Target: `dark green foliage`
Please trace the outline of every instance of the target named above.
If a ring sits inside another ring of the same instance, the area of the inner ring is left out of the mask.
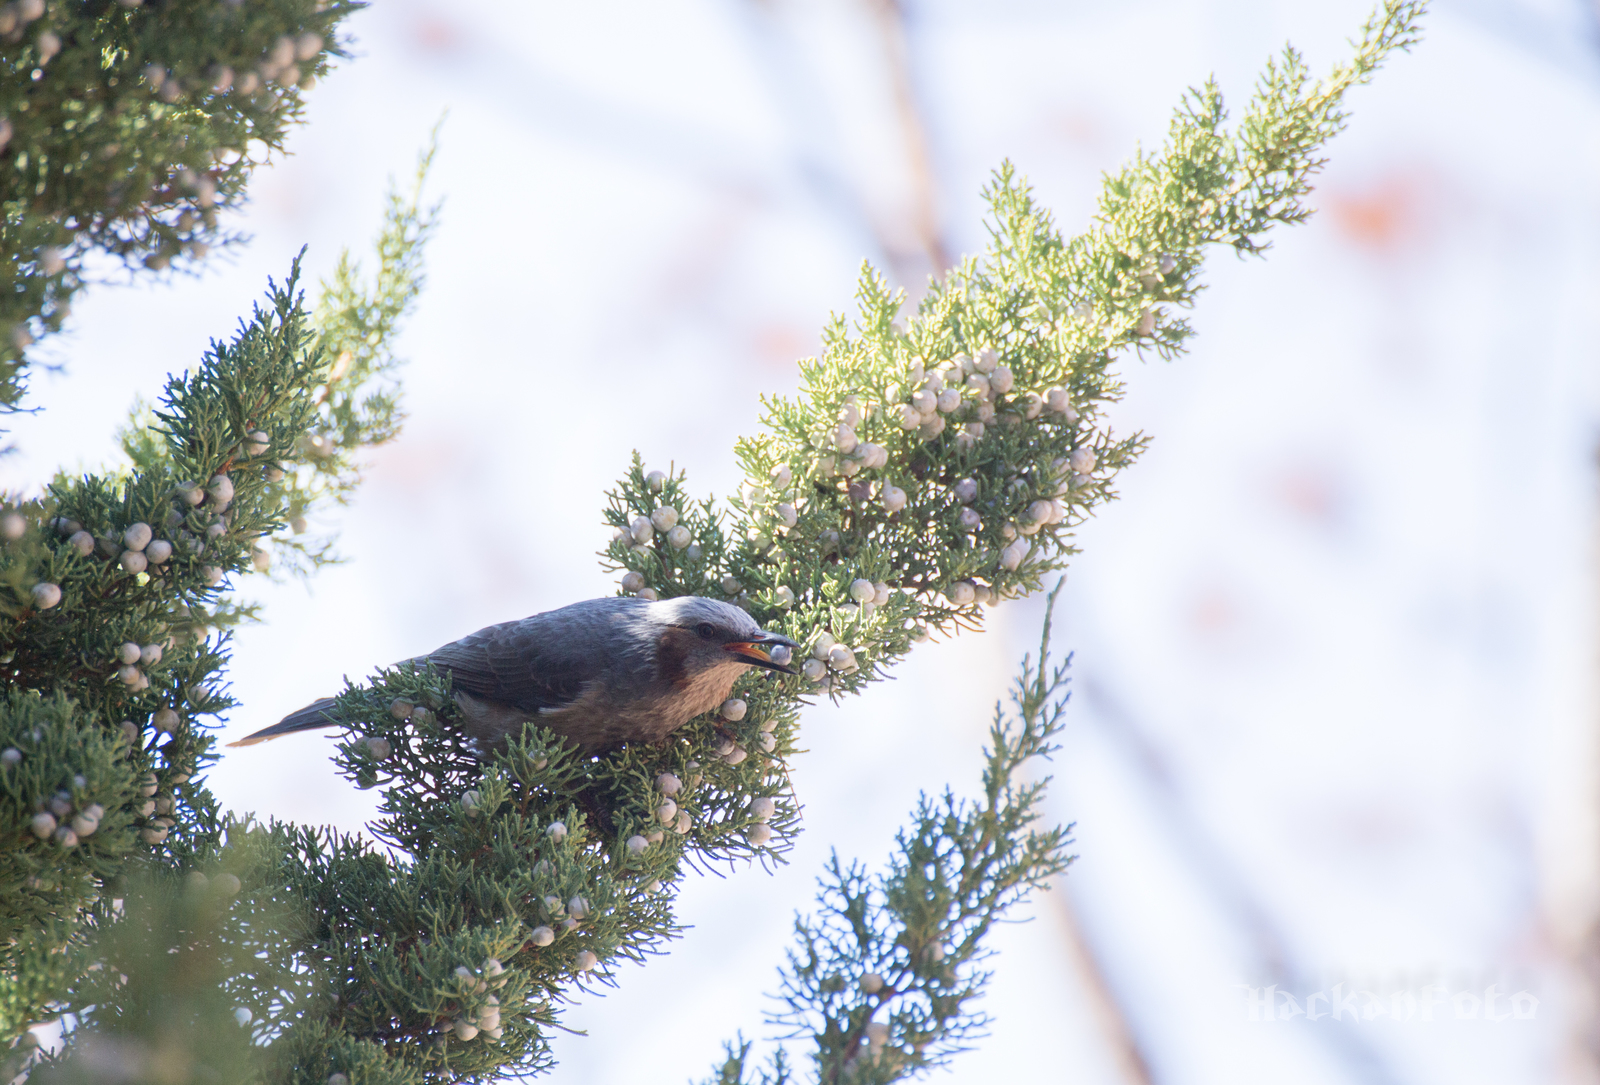
[[[285,853],[308,854],[291,830],[227,823],[199,778],[214,756],[207,721],[231,705],[222,680],[230,642],[222,628],[251,613],[227,594],[233,578],[263,569],[288,511],[307,507],[303,475],[320,477],[319,499],[355,485],[359,447],[394,434],[396,397],[378,384],[395,363],[386,341],[416,294],[422,221],[415,202],[393,200],[381,245],[378,287],[364,287],[348,258],[335,288],[326,288],[316,324],[350,326],[352,314],[372,314],[365,364],[346,376],[345,397],[358,405],[339,437],[353,446],[311,468],[300,439],[342,406],[328,407],[329,346],[346,340],[317,332],[297,290],[297,265],[228,341],[215,341],[194,371],[171,379],[159,403],[123,434],[131,470],[55,480],[45,500],[0,509],[0,826],[5,848],[0,870],[0,1034],[13,1039],[31,1023],[76,1012],[84,1039],[56,1072],[94,1076],[95,1060],[115,1051],[171,1069],[170,1081],[214,1073],[242,1081],[239,1057],[259,1071],[258,1048],[232,1021],[230,1006],[250,1007],[257,1023],[280,1020],[286,1005],[304,1006],[317,989],[291,935],[321,923],[286,887]],[[190,920],[181,918],[188,876],[219,872],[241,880],[245,895],[215,897]],[[168,949],[197,964],[183,973],[186,987],[160,1011],[138,1009],[167,979],[140,971],[167,960]],[[35,818],[62,803],[57,830],[95,806],[101,815],[93,831],[68,841],[36,835]],[[199,1049],[222,1004],[230,1033],[245,1036],[235,1053]],[[373,1056],[370,1048],[339,1041],[353,1065]],[[121,954],[130,964],[126,972],[110,972],[103,962]],[[128,987],[106,988],[109,975],[129,975]]]
[[[94,910],[94,934],[74,945],[78,977],[74,992],[80,1004],[78,1030],[66,1055],[52,1060],[29,1077],[39,1083],[94,1083],[108,1080],[247,1081],[255,1060],[249,1025],[235,1016],[235,1003],[223,994],[242,965],[259,976],[261,962],[228,952],[241,944],[239,928],[260,928],[258,912],[234,901],[241,883],[229,868],[239,864],[226,850],[219,859],[190,864],[188,873],[146,866],[128,878],[121,913],[104,900]]]
[[[140,870],[178,871],[213,853],[219,831],[215,802],[196,778],[211,760],[213,743],[202,722],[232,704],[220,688],[227,647],[226,636],[204,637],[227,577],[250,569],[250,544],[277,525],[276,448],[286,447],[313,412],[309,393],[324,363],[308,332],[292,275],[229,344],[215,343],[195,373],[171,380],[156,415],[163,435],[160,458],[130,476],[59,479],[51,488],[52,521],[28,524],[24,534],[32,545],[0,554],[0,562],[29,566],[28,577],[59,586],[59,602],[46,609],[28,605],[0,617],[7,653],[8,702],[0,708],[0,726],[23,759],[6,772],[33,775],[9,805],[6,828],[12,840],[22,839],[23,823],[60,783],[45,776],[68,777],[75,758],[84,761],[105,788],[74,789],[73,805],[97,802],[106,810],[106,826],[33,877],[52,885],[65,921],[87,905],[104,921],[104,886],[132,859]],[[49,707],[59,748],[42,747],[31,736],[42,704]],[[21,1007],[5,1024],[11,1034],[40,1016],[39,1007]],[[268,433],[264,448],[251,434]],[[71,876],[77,866],[95,877]]]
[[[64,888],[55,881],[83,881],[115,874],[118,858],[131,847],[133,816],[125,808],[138,792],[139,782],[127,759],[122,733],[84,725],[72,703],[59,694],[48,699],[32,693],[9,691],[0,718],[0,747],[14,752],[0,768],[0,814],[7,839],[37,838],[0,856],[0,939],[8,940],[52,911],[50,891]],[[88,819],[97,824],[90,833],[75,833],[80,842],[65,849],[55,836],[55,826],[45,824],[36,833],[31,826],[36,813],[44,809],[60,827],[70,827],[75,812],[99,804],[102,812]],[[50,809],[53,803],[65,804],[65,808]]]
[[[268,151],[280,151],[286,132],[302,116],[302,90],[342,52],[333,35],[340,21],[362,5],[344,0],[251,0],[249,4],[199,0],[173,0],[131,5],[103,0],[17,0],[0,12],[0,254],[0,405],[14,407],[23,392],[24,353],[31,342],[59,329],[75,292],[89,280],[109,278],[118,264],[130,269],[191,268],[213,247],[236,240],[219,226],[218,212],[241,204],[251,172]]]
[[[9,691],[0,712],[0,838],[6,842],[0,857],[0,945],[7,945],[6,962],[18,969],[13,983],[0,984],[0,1029],[9,1038],[27,1024],[38,1008],[58,995],[74,973],[74,964],[63,952],[73,941],[81,907],[96,898],[100,884],[117,877],[125,855],[134,847],[141,795],[139,779],[123,748],[123,736],[82,720],[74,705],[59,694],[48,699],[32,693]]]

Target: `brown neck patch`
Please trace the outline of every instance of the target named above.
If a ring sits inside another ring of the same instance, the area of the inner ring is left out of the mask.
[[[698,638],[694,633],[675,627],[669,627],[658,640],[656,656],[659,679],[673,689],[683,689],[689,680],[686,662],[690,652]]]

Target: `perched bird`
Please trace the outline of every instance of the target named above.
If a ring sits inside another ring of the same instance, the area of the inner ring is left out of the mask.
[[[795,642],[764,630],[741,608],[713,599],[687,596],[658,601],[625,596],[588,600],[512,622],[491,626],[407,662],[430,664],[451,676],[464,732],[485,748],[498,747],[532,720],[575,743],[584,753],[596,753],[628,741],[658,742],[692,718],[715,707],[727,698],[735,681],[752,665],[793,674],[788,664]],[[231,745],[245,746],[293,732],[336,725],[324,712],[335,702],[326,697]]]

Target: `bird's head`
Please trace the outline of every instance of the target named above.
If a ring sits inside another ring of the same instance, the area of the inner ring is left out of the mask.
[[[788,665],[797,644],[784,636],[763,630],[747,612],[732,604],[697,596],[684,596],[651,604],[652,618],[665,627],[662,640],[686,674],[700,673],[736,663],[767,668],[788,674],[796,672]]]

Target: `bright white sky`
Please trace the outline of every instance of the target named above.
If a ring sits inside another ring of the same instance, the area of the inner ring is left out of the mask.
[[[1265,263],[1214,254],[1194,354],[1172,365],[1129,363],[1118,425],[1156,438],[1122,482],[1123,499],[1089,526],[1058,614],[1058,647],[1077,652],[1076,718],[1057,763],[1052,814],[1078,823],[1078,865],[999,939],[991,1038],[935,1080],[1126,1082],[1073,946],[1080,931],[1158,1082],[1580,1082],[1572,1038],[1585,1013],[1570,961],[1579,929],[1596,916],[1595,577],[1597,63],[1595,24],[1578,1],[1439,3],[1422,47],[1354,96],[1351,129],[1333,144],[1311,224],[1281,235]],[[222,336],[305,242],[313,276],[374,235],[387,175],[406,175],[432,124],[448,110],[432,191],[446,200],[426,294],[404,338],[409,424],[376,458],[356,505],[332,518],[350,561],[304,588],[249,584],[268,620],[238,636],[229,738],[263,725],[352,678],[491,623],[615,590],[596,565],[602,493],[638,448],[652,466],[683,465],[703,493],[736,487],[731,442],[756,428],[758,393],[789,390],[829,311],[848,307],[860,259],[920,277],[905,155],[875,22],[847,1],[577,5],[387,0],[351,20],[358,57],[318,87],[292,157],[261,173],[243,226],[256,240],[199,280],[89,295],[59,353],[65,373],[36,378],[37,417],[18,419],[0,484],[34,488],[56,468],[105,463],[125,408]],[[621,989],[577,1005],[556,1045],[564,1082],[678,1081],[706,1073],[724,1038],[765,1035],[760,1000],[829,847],[877,863],[919,788],[975,788],[982,728],[1041,618],[1037,600],[998,609],[991,632],[924,649],[890,682],[844,707],[812,710],[793,774],[808,828],[787,869],[692,881],[680,901],[689,933],[668,957],[620,971]],[[1213,73],[1240,106],[1267,54],[1292,39],[1325,71],[1367,10],[1355,0],[1135,0],[1118,3],[909,4],[912,73],[929,137],[943,241],[955,253],[981,247],[979,187],[1003,157],[1017,162],[1070,231],[1086,222],[1101,172],[1160,138],[1179,93]],[[226,754],[211,783],[233,809],[358,830],[373,800],[334,777],[314,736]],[[1243,986],[1290,991],[1528,990],[1541,1001],[1533,1020],[1248,1022]]]

